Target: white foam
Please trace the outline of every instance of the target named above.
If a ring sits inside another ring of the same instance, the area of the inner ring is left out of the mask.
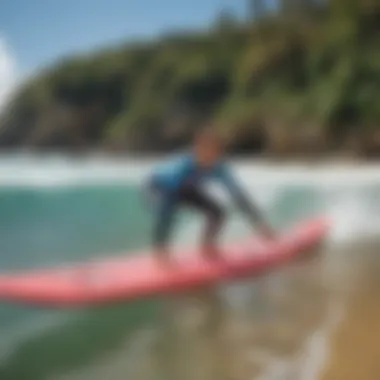
[[[298,365],[298,378],[301,380],[318,380],[327,358],[328,358],[329,341],[332,334],[342,319],[344,313],[342,300],[332,299],[327,310],[327,315],[320,327],[310,335],[295,364]]]
[[[51,156],[35,156],[26,154],[12,157],[0,157],[0,186],[7,186],[72,186],[93,183],[129,181],[140,182],[149,172],[153,164],[160,160],[109,159],[102,157],[86,157],[82,159],[74,159],[59,155]],[[279,166],[259,164],[248,164],[235,161],[232,166],[236,168],[238,176],[242,181],[261,192],[276,194],[279,185],[310,185],[327,190],[332,187],[343,188],[354,188],[366,186],[375,183],[380,184],[380,166],[353,167],[337,166],[323,166],[311,168],[306,166],[297,165],[287,166]]]
[[[268,210],[282,194],[284,190],[289,187],[305,186],[318,193],[324,205],[320,212],[330,217],[333,223],[333,228],[330,238],[330,243],[335,244],[352,240],[359,236],[364,237],[380,233],[380,219],[371,207],[366,196],[366,192],[375,187],[380,187],[380,165],[356,166],[330,165],[310,167],[303,165],[280,166],[234,161],[232,166],[236,168],[237,176],[248,189],[263,208]],[[0,187],[16,186],[48,189],[83,186],[97,186],[134,183],[139,184],[147,176],[155,160],[141,160],[137,162],[131,159],[107,159],[103,157],[89,157],[79,160],[70,159],[59,155],[43,157],[39,156],[18,155],[13,157],[0,157]],[[225,200],[227,195],[220,191],[218,195]],[[237,221],[234,230],[241,229],[241,225]]]
[[[355,192],[346,190],[346,192],[342,192],[340,196],[326,199],[326,212],[332,223],[332,230],[329,239],[330,243],[349,243],[358,239],[374,237],[380,234],[380,217],[377,213],[373,211],[365,196],[365,193]]]

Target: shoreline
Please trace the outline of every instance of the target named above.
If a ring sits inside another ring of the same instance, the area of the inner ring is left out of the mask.
[[[63,158],[72,161],[80,162],[92,160],[96,161],[100,159],[104,162],[116,163],[121,162],[128,162],[137,159],[140,163],[151,162],[175,155],[186,150],[180,150],[156,153],[151,153],[147,152],[137,153],[126,152],[120,153],[110,153],[103,150],[89,150],[75,153],[63,150],[46,151],[28,150],[24,149],[16,150],[0,150],[0,160],[12,158],[31,158],[29,159]],[[322,167],[352,168],[369,167],[380,168],[380,159],[375,159],[344,157],[337,155],[329,155],[323,158],[297,157],[282,158],[259,155],[239,154],[231,154],[227,156],[232,162],[243,165],[252,164],[256,166],[277,167],[284,166],[289,167],[301,166],[306,167]]]

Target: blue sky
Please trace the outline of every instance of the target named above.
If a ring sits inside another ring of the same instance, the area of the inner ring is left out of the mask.
[[[149,37],[177,28],[187,29],[205,26],[214,19],[218,11],[223,8],[231,9],[240,17],[245,17],[247,0],[62,0],[0,0],[0,34],[17,63],[19,74],[25,74],[52,63],[61,57],[80,52],[95,50],[99,47],[120,42],[138,37]]]

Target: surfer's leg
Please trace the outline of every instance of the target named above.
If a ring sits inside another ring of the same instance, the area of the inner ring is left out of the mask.
[[[167,242],[171,232],[176,205],[175,199],[169,196],[164,190],[153,183],[149,183],[143,190],[144,203],[153,214],[154,216],[154,222],[152,235],[154,255],[161,260],[167,262],[169,259],[169,250],[167,246]]]
[[[164,193],[161,199],[157,210],[156,219],[153,234],[153,244],[155,249],[155,253],[158,258],[163,259],[167,263],[169,260],[169,255],[168,242],[173,229],[174,220],[177,209],[177,201],[175,197],[170,196]]]
[[[224,222],[224,211],[214,198],[203,192],[200,189],[192,187],[181,188],[180,199],[184,204],[193,208],[202,213],[206,216],[207,222],[203,235],[202,244],[205,250],[205,254],[211,257],[215,257],[218,256],[218,251],[216,245],[216,240]]]

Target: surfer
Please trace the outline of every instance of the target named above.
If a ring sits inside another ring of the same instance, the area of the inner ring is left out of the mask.
[[[258,226],[260,233],[269,238],[274,237],[274,232],[264,219],[261,213],[255,204],[251,202],[233,175],[225,161],[225,144],[216,131],[211,128],[205,128],[196,134],[191,151],[170,160],[165,164],[160,165],[153,171],[149,177],[146,189],[150,201],[152,201],[156,211],[156,217],[153,235],[153,242],[155,250],[161,258],[168,259],[167,243],[174,224],[174,218],[178,210],[184,207],[188,207],[201,213],[206,217],[207,221],[203,236],[202,245],[204,255],[209,258],[219,258],[217,247],[215,243],[219,232],[225,220],[225,212],[215,197],[206,193],[202,187],[206,181],[213,181],[221,183],[228,191],[239,208],[249,219],[253,226]]]

